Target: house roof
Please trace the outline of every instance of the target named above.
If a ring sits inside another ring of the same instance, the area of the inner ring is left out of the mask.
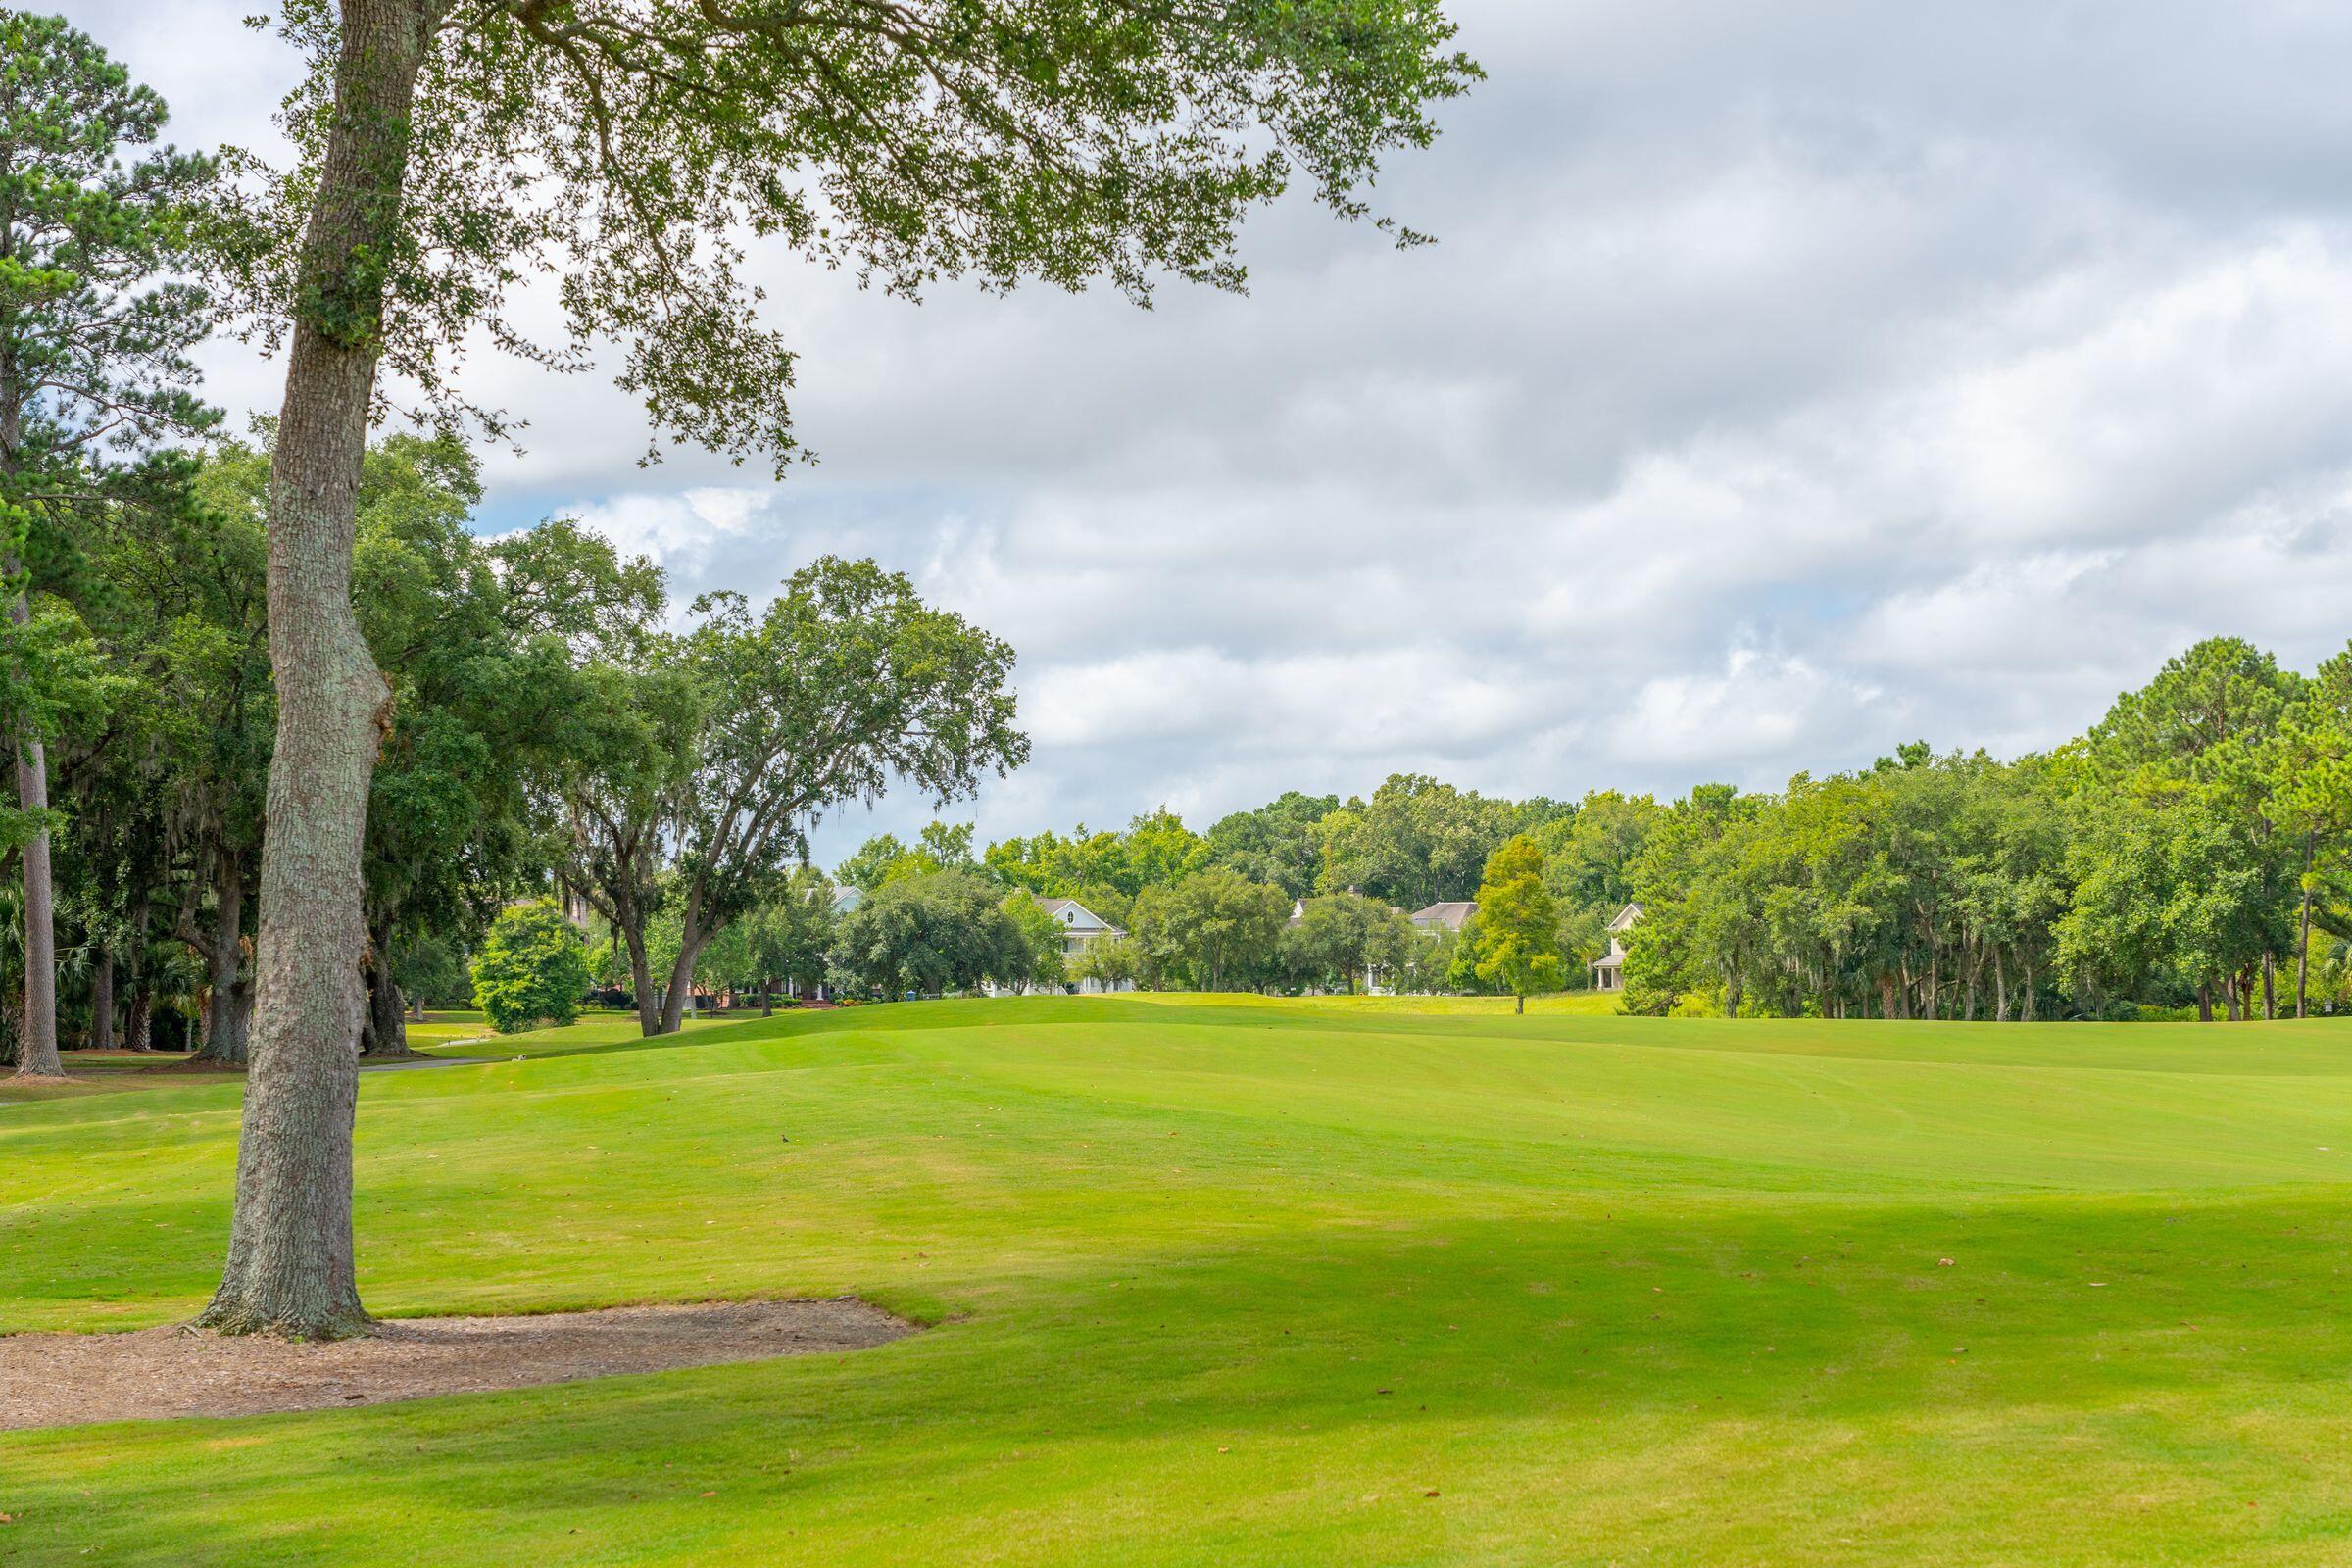
[[[1044,911],[1073,932],[1102,933],[1115,936],[1124,934],[1074,899],[1062,898],[1049,898],[1038,896],[1035,901]]]
[[[1645,915],[1645,910],[1637,903],[1628,903],[1611,921],[1606,929],[1611,932],[1621,932],[1629,929]]]
[[[1408,917],[1414,925],[1426,928],[1440,928],[1457,931],[1463,929],[1479,907],[1475,901],[1441,901],[1428,906]]]

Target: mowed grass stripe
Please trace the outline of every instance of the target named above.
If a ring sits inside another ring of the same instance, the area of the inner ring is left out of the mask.
[[[2352,1110],[2322,1031],[2171,1028],[2164,1071],[2138,1064],[2140,1030],[2024,1030],[2013,1060],[1978,1061],[1929,1028],[1490,1016],[1318,1003],[1045,1000],[915,1004],[717,1025],[669,1045],[526,1038],[514,1062],[370,1077],[363,1088],[361,1239],[368,1298],[383,1312],[529,1310],[696,1297],[857,1292],[939,1326],[879,1351],[341,1412],[0,1437],[0,1561],[1080,1563],[2306,1563],[2352,1555],[2352,1338],[2341,1157]],[[235,1086],[205,1083],[11,1108],[0,1130],[18,1202],[0,1204],[0,1315],[7,1327],[115,1327],[183,1316],[212,1285],[233,1152]]]

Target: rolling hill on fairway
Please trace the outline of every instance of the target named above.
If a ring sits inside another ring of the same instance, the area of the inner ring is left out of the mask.
[[[653,1045],[561,1034],[499,1043],[526,1059],[369,1077],[359,1130],[363,1293],[378,1314],[506,1313],[642,1301],[855,1294],[935,1327],[868,1351],[309,1414],[0,1434],[0,1561],[988,1564],[2307,1564],[2352,1557],[2352,1026],[1988,1026],[1695,1022],[1247,999],[1123,998],[916,1004],[717,1026]],[[237,1086],[208,1081],[0,1106],[0,1330],[129,1328],[190,1315],[215,1283],[235,1138]]]

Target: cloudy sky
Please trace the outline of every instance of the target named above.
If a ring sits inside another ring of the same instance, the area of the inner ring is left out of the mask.
[[[763,590],[817,553],[871,554],[1014,644],[1034,761],[964,808],[986,837],[1172,806],[1199,824],[1290,788],[1354,793],[1405,768],[1506,794],[1744,783],[1861,764],[1911,736],[2012,753],[2067,737],[2190,641],[2231,631],[2306,667],[2352,638],[2352,8],[2301,0],[2132,4],[1454,0],[1463,39],[1493,79],[1446,115],[1446,135],[1383,180],[1386,207],[1443,241],[1408,255],[1304,208],[1268,212],[1247,233],[1248,298],[1169,288],[1147,314],[1109,295],[937,293],[918,309],[784,263],[765,281],[802,359],[797,425],[822,462],[778,485],[702,459],[640,470],[641,417],[610,385],[478,361],[471,390],[531,419],[525,456],[490,455],[488,528],[567,513],[664,562],[678,587]],[[253,0],[67,0],[66,10],[172,102],[177,141],[260,140],[295,62],[236,22]],[[274,368],[226,348],[212,359],[214,395],[234,408],[274,406]],[[929,815],[911,800],[830,829],[824,850]]]

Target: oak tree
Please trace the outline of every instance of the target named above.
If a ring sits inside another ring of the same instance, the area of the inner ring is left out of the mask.
[[[451,368],[476,339],[576,369],[596,339],[622,345],[617,377],[668,438],[782,463],[792,451],[790,348],[760,322],[747,244],[786,247],[902,295],[957,275],[1000,289],[1033,277],[1074,288],[1101,276],[1139,300],[1164,275],[1237,288],[1239,220],[1299,178],[1335,213],[1365,217],[1364,190],[1385,154],[1432,139],[1431,105],[1463,92],[1476,74],[1435,0],[1305,0],[1235,5],[998,0],[287,0],[283,27],[315,64],[284,117],[302,157],[277,178],[253,168],[252,231],[280,240],[243,255],[236,271],[288,350],[271,508],[271,638],[281,703],[261,890],[260,1001],[227,1270],[204,1321],[220,1329],[340,1335],[365,1326],[350,1255],[350,1152],[357,1066],[346,1058],[361,1008],[361,842],[385,689],[352,612],[351,564],[360,452],[386,396],[381,368],[446,411],[459,403]],[[564,340],[531,341],[510,311],[521,280],[556,276]]]

